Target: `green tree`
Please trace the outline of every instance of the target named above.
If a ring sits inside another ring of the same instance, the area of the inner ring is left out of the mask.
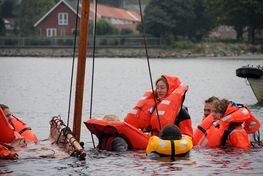
[[[146,7],[144,12],[145,24],[145,29],[146,33],[148,33],[158,37],[164,37],[170,39],[168,40],[173,40],[179,36],[182,37],[191,39],[193,38],[197,38],[199,39],[208,32],[212,25],[210,18],[206,13],[203,0],[152,0]]]
[[[14,0],[10,0],[8,1],[3,1],[3,3],[0,3],[0,16],[2,16],[4,18],[10,18],[14,17],[13,13],[13,9],[15,4]]]
[[[261,0],[237,0],[233,1],[229,0],[206,0],[206,5],[209,12],[213,15],[216,20],[217,25],[226,25],[233,26],[237,34],[236,38],[238,39],[242,39],[243,37],[243,33],[244,33],[246,29],[248,29],[249,37],[249,41],[253,43],[254,43],[255,39],[255,33],[256,29],[262,29],[263,25],[263,1]]]
[[[5,34],[5,27],[3,18],[0,17],[0,36],[4,36]]]
[[[96,30],[97,35],[106,35],[117,34],[118,32],[118,30],[113,27],[112,24],[111,24],[105,20],[103,19],[99,19],[97,22],[97,32]]]
[[[34,35],[36,32],[36,28],[33,26],[36,21],[38,20],[54,6],[55,2],[54,0],[22,0],[22,1],[18,8],[16,12],[18,24],[19,32],[21,36],[27,36]]]

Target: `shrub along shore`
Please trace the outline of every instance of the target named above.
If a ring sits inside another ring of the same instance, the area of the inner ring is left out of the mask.
[[[247,56],[258,55],[259,59],[263,52],[263,44],[256,44],[254,45],[246,43],[223,43],[219,42],[215,43],[182,43],[177,43],[172,47],[163,47],[153,48],[155,47],[148,48],[149,57],[154,58],[172,58],[195,57],[218,57],[227,56],[231,57],[240,56]],[[63,57],[72,57],[73,53],[73,47],[0,47],[0,57]],[[96,57],[116,57],[139,58],[146,56],[144,47],[96,47]],[[87,56],[91,56],[92,52],[92,48],[89,48],[87,52]]]

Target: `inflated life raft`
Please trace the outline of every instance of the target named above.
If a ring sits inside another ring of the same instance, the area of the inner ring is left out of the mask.
[[[128,144],[130,150],[131,149],[146,149],[148,142],[150,136],[149,136],[133,126],[125,122],[117,121],[109,121],[93,118],[95,119],[90,119],[84,122],[84,123],[88,129],[91,133],[96,135],[98,139],[101,139],[102,137],[109,136],[109,137],[114,136],[119,136],[125,139]]]

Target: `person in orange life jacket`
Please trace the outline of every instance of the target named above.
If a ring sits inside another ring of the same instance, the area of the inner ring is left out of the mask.
[[[247,130],[248,131],[253,132],[253,130],[258,130],[259,126],[260,126],[259,121],[252,119],[252,115],[247,107],[237,105],[236,103],[229,101],[225,99],[221,99],[223,100],[213,102],[214,109],[211,115],[204,119],[195,131],[194,134],[194,144],[197,145],[212,147],[219,147],[231,146],[246,149],[246,150],[250,148],[250,142]],[[250,129],[245,126],[251,126],[251,121],[256,123],[254,129]],[[244,124],[244,127],[241,125]]]
[[[99,143],[98,147],[100,150],[104,150],[120,152],[127,151],[128,149],[128,145],[125,139],[124,139],[120,136],[105,136],[100,139],[99,138]],[[103,120],[112,121],[119,121],[119,117],[114,114],[108,114],[103,117]]]
[[[16,134],[17,138],[23,138],[27,139],[28,143],[29,141],[32,142],[37,143],[38,141],[37,136],[32,132],[30,127],[29,127],[22,121],[18,118],[13,115],[12,114],[8,106],[4,105],[5,104],[0,104],[0,106],[2,109],[9,123],[15,131],[15,136]]]
[[[182,139],[182,135],[179,128],[176,125],[170,124],[166,126],[160,131],[160,132],[158,136],[160,138],[163,140],[178,140]],[[152,152],[146,156],[148,157],[146,158],[156,158],[165,157],[166,155],[161,154],[157,152]],[[178,155],[175,155],[180,157],[184,156],[188,156],[189,154],[189,152],[186,153]],[[174,156],[171,156],[171,160],[175,161],[174,160]]]
[[[209,114],[211,114],[214,108],[213,106],[213,102],[218,101],[219,101],[219,98],[214,96],[211,97],[206,100],[205,100],[204,104],[205,102],[204,107],[203,121]]]
[[[158,135],[162,127],[166,126],[168,124],[176,124],[179,128],[183,134],[188,135],[192,137],[193,132],[192,127],[191,119],[188,113],[186,108],[182,105],[184,100],[185,94],[188,89],[188,86],[181,83],[180,79],[177,77],[167,75],[163,75],[155,82],[156,88],[153,95],[151,91],[146,92],[143,99],[140,100],[130,113],[128,113],[124,120],[128,123],[136,127],[136,128],[140,128],[146,131],[150,130],[152,135]],[[157,109],[155,105],[154,95],[156,97]]]
[[[27,146],[28,141],[23,137],[16,131],[14,131],[14,136],[15,134],[16,139],[13,140],[10,144],[10,145],[14,147],[14,146],[19,147],[23,147]],[[7,105],[1,104],[0,103],[0,107],[4,113],[5,116],[11,127],[13,128],[12,121],[11,123],[12,115],[12,114],[9,107]]]

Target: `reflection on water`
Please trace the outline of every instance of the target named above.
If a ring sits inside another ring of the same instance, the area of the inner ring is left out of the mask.
[[[75,158],[68,157],[51,158],[42,156],[52,155],[54,151],[42,146],[34,146],[22,155],[24,159],[13,161],[0,160],[0,174],[13,175],[136,175],[255,175],[263,175],[263,169],[261,165],[263,161],[263,149],[253,149],[248,152],[237,149],[230,149],[224,150],[220,149],[196,148],[191,151],[189,158],[179,159],[173,162],[165,160],[154,160],[146,159],[143,151],[131,151],[122,153],[100,152],[92,149],[91,136],[83,124],[81,138],[85,143],[85,147],[88,153],[86,161],[79,161]],[[47,139],[49,132],[49,120],[55,115],[61,115],[66,122],[67,113],[71,65],[71,60],[67,58],[0,58],[0,102],[10,106],[15,115],[21,118],[31,126],[40,139]],[[184,83],[190,85],[186,96],[185,105],[188,106],[194,127],[198,124],[202,116],[203,100],[211,96],[215,95],[242,103],[250,107],[255,116],[259,118],[262,123],[263,108],[262,104],[258,104],[250,87],[246,85],[245,80],[235,76],[235,69],[245,65],[263,65],[263,60],[209,59],[157,59],[151,60],[152,73],[154,79],[164,74],[178,75]],[[93,117],[101,117],[106,114],[114,113],[123,118],[141,96],[145,90],[150,88],[149,78],[146,61],[142,59],[117,59],[101,58],[96,61],[93,108]],[[91,82],[91,63],[87,60],[87,72],[82,122],[89,117],[90,89],[89,86]]]

